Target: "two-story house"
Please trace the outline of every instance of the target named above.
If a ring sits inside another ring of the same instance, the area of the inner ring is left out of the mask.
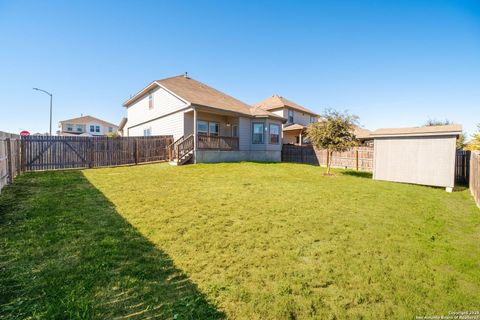
[[[175,141],[169,148],[170,158],[178,164],[187,163],[242,161],[246,160],[255,161],[281,161],[281,151],[282,147],[281,128],[286,119],[282,116],[262,109],[253,107],[243,102],[191,78],[186,75],[178,76],[154,81],[122,104],[127,110],[127,119],[121,122],[121,131],[123,136],[172,135]]]
[[[311,123],[317,122],[319,119],[319,115],[312,111],[289,100],[279,95],[274,95],[254,105],[255,106],[283,117],[287,119],[287,121],[282,128],[283,142],[286,144],[296,144],[300,145],[306,143],[305,138],[306,127]]]
[[[57,132],[58,135],[63,136],[70,136],[74,135],[81,136],[104,136],[117,133],[118,129],[118,126],[112,123],[88,115],[76,118],[65,120],[59,122],[59,129]]]

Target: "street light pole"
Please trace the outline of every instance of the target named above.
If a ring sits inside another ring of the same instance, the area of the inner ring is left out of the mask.
[[[52,136],[52,106],[53,94],[50,93],[42,89],[37,88],[33,88],[33,90],[40,91],[45,93],[50,96],[50,126],[49,135]]]

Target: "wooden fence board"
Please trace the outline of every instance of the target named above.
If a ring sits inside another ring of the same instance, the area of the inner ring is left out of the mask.
[[[20,151],[21,144],[19,135],[12,134],[4,132],[0,132],[0,190],[6,185],[12,182],[13,180],[21,171],[20,161],[21,161],[20,157],[21,149]]]
[[[458,150],[456,151],[455,172],[455,183],[468,185],[469,181],[470,171],[470,163],[471,151]]]
[[[470,161],[469,184],[469,188],[478,206],[480,207],[480,151],[472,151],[471,154]]]
[[[355,147],[348,151],[344,152],[332,152],[331,167],[369,171],[373,171],[373,147],[362,146],[358,147]],[[292,162],[325,166],[327,165],[328,155],[327,150],[319,150],[310,145],[301,146],[285,144],[282,148],[282,161],[287,162]]]
[[[147,162],[164,161],[168,160],[166,147],[173,142],[173,136],[126,137],[85,137],[41,136],[30,136],[22,138],[23,147],[25,158],[22,163],[25,171],[52,170],[62,169],[107,167]]]

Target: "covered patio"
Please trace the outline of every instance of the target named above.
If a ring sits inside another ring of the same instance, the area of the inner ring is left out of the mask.
[[[306,131],[307,127],[299,124],[292,124],[288,126],[283,128],[283,143],[286,144],[290,144],[299,145],[310,144],[306,140]]]

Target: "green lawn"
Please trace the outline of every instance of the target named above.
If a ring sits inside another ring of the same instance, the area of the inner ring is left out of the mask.
[[[480,310],[480,213],[467,190],[448,194],[443,189],[375,181],[366,174],[337,170],[334,177],[323,176],[324,168],[292,164],[238,163],[173,167],[163,164],[78,171],[25,174],[4,190],[0,199],[0,285],[0,318],[126,318],[210,319],[227,317],[233,319],[378,318],[413,318],[417,315],[447,315],[449,311]]]

